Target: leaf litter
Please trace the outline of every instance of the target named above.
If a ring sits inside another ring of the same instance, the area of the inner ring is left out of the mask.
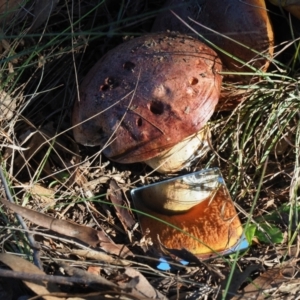
[[[94,63],[110,49],[122,42],[121,36],[129,39],[132,32],[140,34],[149,31],[154,16],[161,5],[160,1],[119,1],[110,0],[79,3],[52,2],[51,9],[46,10],[35,1],[17,9],[16,13],[8,16],[12,20],[4,30],[1,45],[2,72],[1,79],[0,130],[1,162],[12,196],[19,204],[8,203],[4,188],[0,190],[2,213],[0,218],[2,255],[6,251],[11,257],[5,259],[16,262],[11,267],[2,260],[0,270],[11,268],[14,272],[14,282],[21,275],[17,268],[18,262],[15,255],[23,256],[30,265],[25,273],[43,274],[30,261],[33,257],[33,251],[11,211],[16,211],[23,216],[37,244],[45,276],[44,285],[57,277],[61,281],[56,283],[65,298],[98,299],[118,296],[127,299],[165,299],[215,299],[221,296],[227,285],[232,263],[237,261],[227,297],[235,299],[255,297],[259,299],[284,297],[293,299],[298,296],[298,236],[293,240],[295,245],[288,244],[297,228],[297,195],[291,187],[291,179],[295,178],[298,125],[299,116],[288,113],[298,110],[297,85],[291,80],[273,81],[273,86],[266,85],[250,87],[239,106],[232,113],[230,104],[222,103],[229,111],[217,113],[212,120],[213,147],[216,151],[205,160],[197,163],[185,172],[190,172],[213,165],[221,168],[234,199],[242,207],[241,218],[246,222],[259,182],[258,177],[263,153],[269,153],[268,167],[253,217],[266,216],[286,204],[294,208],[274,223],[287,236],[283,242],[266,244],[256,238],[249,250],[238,257],[214,258],[204,263],[191,258],[188,266],[181,265],[175,252],[163,252],[171,269],[165,272],[156,269],[162,256],[161,249],[154,248],[146,233],[142,235],[138,226],[135,214],[130,211],[131,203],[127,193],[131,188],[169,178],[153,172],[142,164],[122,165],[107,161],[99,149],[89,149],[75,144],[70,133],[70,110],[76,90],[75,81],[81,80]],[[63,282],[62,278],[74,279],[73,286]],[[295,35],[299,32],[296,19],[292,19],[295,25]],[[89,274],[92,267],[98,270],[97,274]],[[273,138],[274,131],[271,127],[277,128],[278,136]],[[34,294],[38,295],[47,291],[33,290]],[[106,283],[105,288],[99,288],[103,279]],[[235,95],[235,91],[228,87],[226,91]],[[251,121],[254,130],[247,130]],[[286,99],[286,111],[282,99]],[[293,224],[292,232],[288,224]]]

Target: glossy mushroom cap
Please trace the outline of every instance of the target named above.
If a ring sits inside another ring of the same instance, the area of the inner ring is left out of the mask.
[[[160,33],[142,36],[123,43],[106,54],[88,73],[80,87],[80,98],[75,101],[73,112],[74,137],[76,141],[84,145],[93,146],[100,145],[108,158],[123,163],[130,163],[148,160],[158,155],[163,151],[173,146],[187,137],[199,131],[206,123],[213,113],[219,98],[222,77],[217,73],[221,70],[221,62],[216,53],[200,41],[189,36],[175,33]]]
[[[192,30],[170,12],[171,9],[181,18],[197,31],[201,35],[208,40],[231,55],[238,58],[244,62],[249,62],[249,64],[265,72],[270,63],[268,57],[272,59],[273,53],[273,44],[274,38],[272,29],[265,4],[265,0],[250,0],[246,1],[228,0],[193,0],[189,1],[173,0],[168,0],[165,5],[164,8],[155,21],[152,31],[155,32],[170,30],[178,31],[184,33],[192,34]],[[225,66],[230,70],[239,71],[249,71],[249,68],[243,67],[243,63],[238,62],[220,51],[219,54]],[[224,35],[246,46],[246,48],[200,26],[189,20],[189,18]]]

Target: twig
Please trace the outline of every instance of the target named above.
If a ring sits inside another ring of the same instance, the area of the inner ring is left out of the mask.
[[[57,276],[42,274],[29,273],[10,270],[0,268],[0,277],[11,278],[40,283],[42,281],[56,283],[64,285],[73,286],[73,284],[83,284],[88,286],[95,285],[95,284],[109,287],[113,289],[120,290],[121,288],[100,276],[95,276],[92,281],[91,278],[79,277],[74,276],[70,277],[62,276]]]

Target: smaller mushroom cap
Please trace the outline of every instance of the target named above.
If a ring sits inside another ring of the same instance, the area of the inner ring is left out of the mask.
[[[219,54],[224,64],[229,70],[242,71],[249,71],[249,68],[231,57],[236,57],[244,62],[264,71],[268,68],[270,62],[268,57],[272,59],[274,39],[272,27],[266,10],[265,0],[250,0],[246,1],[228,0],[193,0],[189,1],[173,0],[168,0],[165,4],[163,9],[156,19],[153,26],[152,31],[155,32],[170,30],[178,31],[184,33],[193,34],[192,30],[188,27],[172,13],[169,11],[172,10],[202,36],[220,48]],[[240,45],[191,21],[191,19],[207,27],[240,43]],[[229,54],[223,53],[223,50]]]
[[[189,36],[175,33],[159,33],[142,36],[123,43],[106,54],[88,73],[80,87],[80,98],[75,101],[73,112],[74,139],[84,145],[93,146],[100,145],[108,158],[123,163],[130,163],[148,160],[158,155],[163,151],[170,148],[187,137],[199,131],[206,123],[213,113],[219,98],[222,77],[217,73],[221,70],[221,61],[213,50],[198,40]]]

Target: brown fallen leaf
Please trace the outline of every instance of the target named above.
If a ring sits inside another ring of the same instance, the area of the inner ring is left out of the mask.
[[[94,275],[99,276],[101,271],[101,267],[97,266],[90,265],[92,266],[88,266],[87,272]]]
[[[107,193],[109,198],[114,205],[115,210],[117,215],[125,230],[126,231],[132,229],[135,223],[135,220],[128,206],[125,202],[123,198],[122,191],[118,184],[117,183],[114,179],[110,179],[110,187]]]
[[[42,275],[46,274],[37,267],[28,261],[18,256],[5,253],[0,253],[0,261],[9,267],[14,271],[26,273],[30,273],[38,275]],[[33,291],[37,295],[43,295],[52,293],[60,292],[59,288],[53,283],[38,281],[33,282],[27,281],[23,281],[25,285]],[[60,298],[52,296],[44,296],[43,299],[48,300],[61,300],[66,298]]]
[[[103,250],[111,254],[117,255],[121,257],[125,257],[129,255],[133,255],[132,253],[126,246],[113,244],[113,242],[104,232],[96,230],[92,228],[72,223],[68,221],[56,219],[47,215],[37,212],[15,204],[0,198],[1,203],[16,213],[22,216],[32,222],[38,225],[43,227],[54,231],[60,234],[74,238],[83,242],[93,247],[98,246]]]
[[[128,281],[126,283],[122,281],[118,282],[118,284],[121,288],[125,289],[126,288],[130,288],[131,290],[131,294],[135,297],[143,299],[146,298],[155,299],[159,299],[163,300],[167,299],[166,297],[153,287],[143,275],[138,271],[132,268],[127,267],[124,270],[123,276],[124,275],[128,276]]]

